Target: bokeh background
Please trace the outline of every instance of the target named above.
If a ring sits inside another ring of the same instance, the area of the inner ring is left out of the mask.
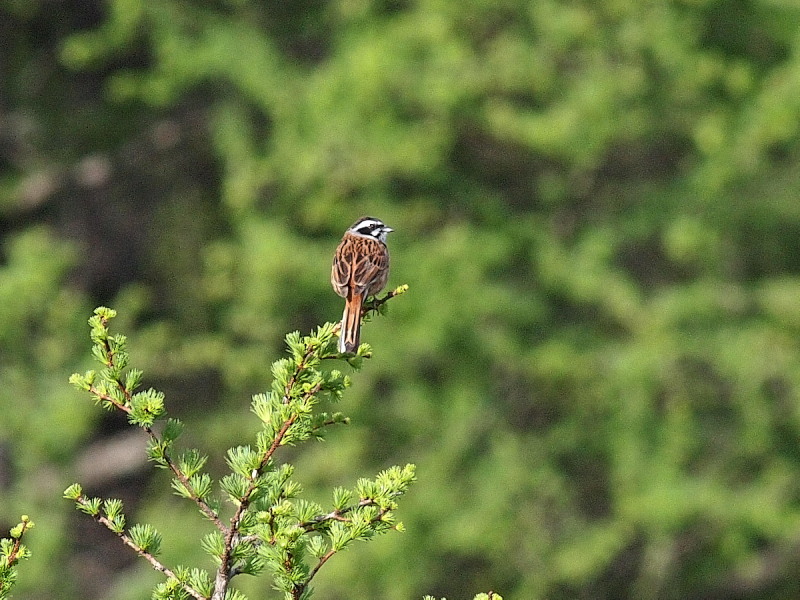
[[[90,368],[87,318],[99,303],[117,308],[116,330],[128,334],[134,362],[189,427],[184,442],[208,452],[213,473],[223,473],[225,448],[250,441],[257,425],[248,410],[250,396],[269,386],[269,363],[280,356],[284,333],[338,319],[342,304],[328,284],[331,255],[344,229],[361,214],[377,215],[393,227],[391,286],[408,283],[411,290],[363,330],[375,352],[341,405],[354,424],[287,454],[310,498],[325,502],[334,485],[348,485],[391,464],[417,463],[419,479],[398,512],[408,531],[350,549],[330,562],[316,579],[318,598],[407,600],[428,593],[458,600],[492,588],[508,599],[795,599],[800,591],[800,5],[791,0],[298,0],[0,0],[0,524],[4,531],[26,512],[38,523],[29,540],[35,557],[23,565],[16,598],[144,600],[160,577],[60,496],[66,485],[79,480],[90,494],[123,498],[131,521],[150,521],[163,532],[166,563],[209,566],[196,541],[209,527],[143,459],[144,437],[67,385],[68,374]],[[237,578],[254,598],[277,598],[267,580]]]

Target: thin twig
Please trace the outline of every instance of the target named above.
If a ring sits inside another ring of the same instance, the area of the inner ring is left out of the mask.
[[[311,430],[312,434],[317,432],[325,427],[338,424],[345,425],[350,423],[349,418],[344,418],[343,420],[339,420],[329,419],[319,424],[312,427]]]
[[[405,284],[386,293],[386,295],[380,298],[373,297],[371,301],[365,304],[365,305],[362,309],[362,316],[369,312],[375,312],[381,306],[394,297],[403,293],[408,289],[408,285]]]
[[[93,514],[92,517],[111,531],[120,538],[123,543],[132,549],[140,556],[147,560],[154,569],[179,582],[181,586],[189,595],[198,600],[207,600],[207,598],[185,582],[181,582],[173,571],[161,563],[154,555],[138,546],[128,535],[121,531],[116,531],[111,521],[101,514]],[[82,496],[77,501],[82,504],[86,505],[86,498]]]
[[[228,535],[228,528],[221,520],[218,515],[203,498],[198,495],[185,474],[177,466],[168,453],[164,451],[162,455],[164,462],[187,492],[189,496],[197,505],[200,510],[218,529],[224,535]],[[93,386],[88,391],[102,400],[109,402],[116,408],[127,414],[132,412],[130,405],[133,396],[120,379],[115,378],[114,382],[123,395],[126,403],[121,403],[108,394],[102,393]],[[143,426],[144,430],[156,444],[160,444],[160,439],[150,426]],[[105,348],[109,358],[106,364],[109,368],[113,367],[113,353],[106,339]]]
[[[340,510],[335,510],[324,515],[320,515],[310,520],[298,524],[298,526],[308,531],[314,530],[317,525],[333,520],[347,522],[351,521],[345,515],[351,512],[357,508],[376,505],[375,501],[370,498],[364,498],[358,503],[344,508]],[[384,512],[378,516],[383,516]]]
[[[30,526],[30,521],[22,521],[22,527],[19,534],[15,539],[11,552],[10,552],[6,561],[7,566],[12,567],[18,560],[18,554],[20,550],[22,543],[22,538],[25,532]],[[0,583],[0,591],[2,588],[2,583]]]
[[[29,526],[30,521],[23,521],[19,536],[15,538],[14,545],[11,552],[8,557],[7,562],[8,566],[11,566],[17,562],[18,558],[18,554],[21,546],[22,540],[22,536]]]
[[[363,304],[361,311],[361,318],[362,318],[371,312],[377,312],[380,307],[391,299],[406,292],[408,288],[408,284],[404,284],[388,292],[382,297],[373,297]],[[341,330],[341,322],[339,322],[334,325],[333,332],[335,334]],[[337,354],[325,358],[338,358],[341,357]]]
[[[292,591],[293,597],[299,599],[303,592],[307,587],[310,582],[325,563],[336,553],[336,549],[332,549],[320,558],[318,562],[311,571],[306,581]]]
[[[90,386],[88,391],[95,396],[101,400],[106,401],[110,403],[116,408],[126,413],[126,414],[130,414],[132,409],[124,404],[121,403],[109,395],[101,392],[94,386]],[[115,382],[119,385],[118,381]]]
[[[320,558],[318,562],[310,572],[307,578],[304,582],[295,585],[292,590],[292,599],[299,600],[299,599],[317,573],[321,568],[338,550],[332,548]],[[319,521],[324,522],[327,520],[333,520],[348,521],[350,520],[342,516],[342,512],[354,510],[357,507],[375,505],[375,503],[372,499],[366,498],[360,501],[358,505],[351,506],[341,511],[334,511]],[[370,520],[370,525],[382,521],[383,517],[389,512],[389,508],[382,508],[377,515]]]
[[[204,499],[197,494],[189,479],[183,471],[177,466],[165,449],[162,454],[164,461],[168,467],[187,492],[189,493],[189,497],[193,500],[204,515],[215,524],[219,531],[225,535],[228,533],[228,528],[221,520],[216,512],[209,505]],[[153,430],[149,427],[145,426],[143,428],[154,442],[158,444],[160,440]]]
[[[291,399],[291,392],[295,385],[300,374],[306,367],[306,363],[315,350],[310,344],[300,361],[296,366],[290,378],[287,382],[284,388],[284,394],[282,398],[282,404],[288,404]]]

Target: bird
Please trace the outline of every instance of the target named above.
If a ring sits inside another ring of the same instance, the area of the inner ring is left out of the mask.
[[[389,253],[386,245],[387,235],[394,230],[378,218],[365,216],[358,219],[345,233],[335,252],[331,273],[331,281],[334,291],[341,297],[345,298],[345,305],[341,325],[338,347],[340,353],[352,353],[358,349],[360,339],[361,317],[363,303],[368,296],[373,296],[379,293],[387,283],[389,272]]]

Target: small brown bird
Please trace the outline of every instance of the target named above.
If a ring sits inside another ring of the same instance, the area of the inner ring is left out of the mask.
[[[360,339],[361,313],[364,300],[379,293],[387,283],[389,271],[389,257],[386,241],[387,234],[394,231],[380,220],[372,217],[361,217],[345,233],[336,250],[332,265],[331,282],[335,292],[346,300],[341,326],[339,344],[339,352],[355,352],[358,348]]]

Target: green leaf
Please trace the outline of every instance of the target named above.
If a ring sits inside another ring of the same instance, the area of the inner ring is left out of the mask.
[[[100,498],[85,498],[79,499],[76,503],[76,507],[81,511],[92,516],[96,516],[99,515],[102,502]]]
[[[77,483],[72,483],[63,493],[63,497],[70,500],[77,501],[82,495],[82,489],[81,485]]]
[[[206,570],[197,568],[193,568],[188,571],[188,575],[185,577],[185,581],[194,589],[200,592],[202,596],[211,597],[213,590],[213,580]]]
[[[131,539],[142,551],[147,552],[154,556],[158,554],[160,550],[162,539],[160,534],[150,524],[134,524],[129,531],[129,535]]]
[[[192,490],[187,488],[180,479],[174,477],[171,481],[171,486],[175,494],[183,498],[192,499]]]
[[[190,484],[194,490],[195,494],[200,498],[204,499],[204,500],[208,498],[212,492],[213,485],[211,477],[206,473],[199,474],[195,474],[190,477]]]
[[[121,499],[106,499],[103,503],[103,511],[108,518],[112,519],[121,514],[123,506]]]
[[[322,536],[315,536],[310,539],[308,549],[310,554],[316,558],[320,558],[326,554],[328,550],[328,548]]]
[[[170,443],[176,440],[183,432],[183,424],[180,420],[173,418],[169,418],[167,421],[162,434],[162,439],[166,442]]]
[[[91,383],[90,379],[93,379],[94,375],[94,371],[87,371],[86,375],[81,375],[77,373],[72,374],[69,379],[69,383],[74,386],[79,390],[88,391],[91,387]]]
[[[201,548],[218,562],[220,561],[225,549],[225,542],[220,532],[215,530],[204,536],[201,541]]]
[[[249,600],[243,593],[236,589],[229,588],[226,594],[225,600]]]
[[[246,493],[249,485],[249,481],[241,475],[237,473],[232,473],[223,477],[220,481],[220,486],[229,496],[232,501],[237,504],[242,500]]]
[[[130,394],[140,385],[142,379],[143,373],[141,370],[135,369],[130,369],[127,373],[125,377],[125,384],[124,386],[127,392]]]
[[[151,427],[155,420],[163,416],[165,412],[164,403],[164,394],[152,388],[145,391],[137,393],[132,396],[130,403],[131,411],[128,417],[130,423],[144,427]]]
[[[312,521],[314,517],[322,512],[322,508],[319,504],[301,499],[297,499],[293,503],[295,511],[295,517],[297,521],[302,522]]]
[[[348,489],[341,487],[335,487],[333,494],[333,505],[335,510],[340,511],[342,510],[352,503],[353,499],[353,493]]]
[[[207,456],[201,455],[197,449],[189,449],[180,454],[178,461],[178,469],[188,477],[190,477],[194,475],[203,468],[207,460]]]
[[[108,307],[100,306],[93,311],[96,316],[102,321],[109,321],[117,316],[117,311]],[[90,318],[90,326],[93,318]]]
[[[334,521],[331,525],[328,532],[332,549],[336,552],[343,550],[351,540],[350,533],[347,527],[342,522]]]
[[[261,454],[255,451],[249,446],[237,446],[228,450],[226,461],[231,470],[245,478],[252,479],[254,471],[260,468],[261,458]]]
[[[10,536],[15,539],[18,539],[22,537],[23,533],[34,527],[34,522],[29,519],[28,515],[21,515],[21,522],[19,523],[10,530]]]
[[[121,533],[125,527],[125,517],[122,513],[123,505],[121,500],[117,499],[107,499],[103,501],[103,511],[109,522],[109,528],[116,533]]]
[[[147,450],[148,460],[153,461],[160,468],[169,468],[166,458],[166,454],[172,443],[172,442],[165,439],[160,441],[152,437],[148,442]]]

